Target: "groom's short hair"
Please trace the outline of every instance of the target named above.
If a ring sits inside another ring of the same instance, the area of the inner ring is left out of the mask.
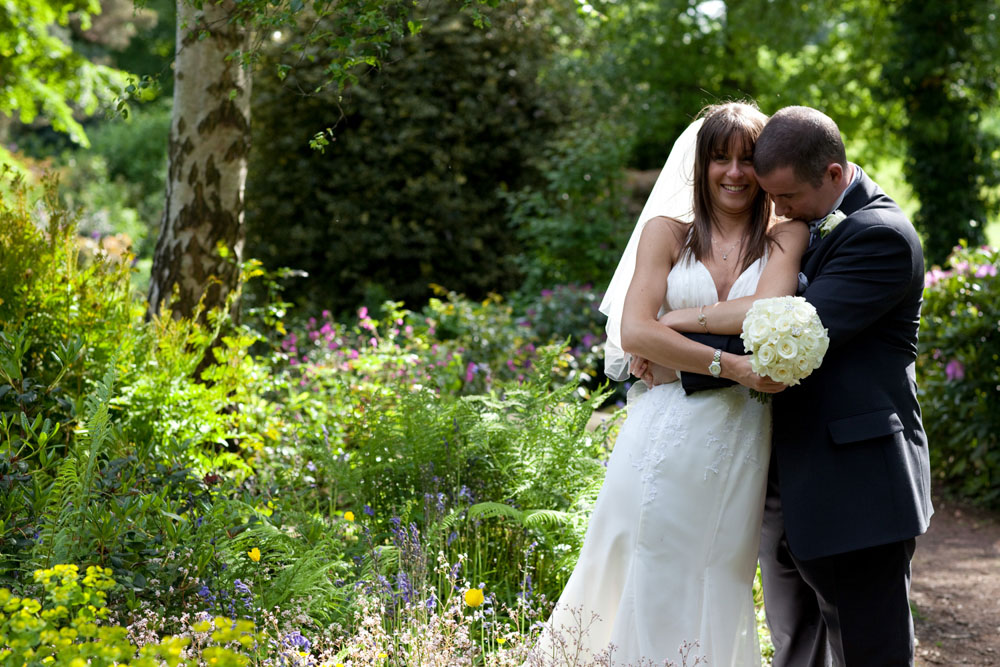
[[[791,106],[779,110],[769,119],[754,146],[753,163],[755,172],[765,176],[779,168],[791,166],[797,178],[816,187],[820,186],[828,165],[836,162],[847,168],[846,152],[838,127],[832,119],[816,109],[802,106]]]

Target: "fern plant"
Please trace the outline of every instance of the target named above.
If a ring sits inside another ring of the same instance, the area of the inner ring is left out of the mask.
[[[89,502],[99,459],[106,458],[114,436],[109,411],[115,379],[115,364],[111,363],[102,379],[96,383],[94,391],[86,399],[86,426],[78,438],[70,443],[50,489],[47,494],[48,499],[43,516],[43,527],[36,555],[40,566],[47,567],[54,563],[70,562],[79,559],[74,545],[84,533],[85,511]]]

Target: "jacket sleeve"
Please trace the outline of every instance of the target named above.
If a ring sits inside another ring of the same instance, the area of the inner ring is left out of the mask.
[[[735,381],[726,378],[710,376],[706,367],[705,374],[685,372],[680,373],[682,386],[686,394],[690,394],[700,391],[725,387],[735,385]],[[746,354],[742,339],[737,335],[728,335],[697,333],[684,333],[683,335],[702,344],[734,354]]]

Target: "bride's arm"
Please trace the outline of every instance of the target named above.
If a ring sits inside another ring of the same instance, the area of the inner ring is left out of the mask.
[[[687,308],[668,312],[660,319],[661,323],[681,332],[706,332],[706,328],[699,323],[698,318],[703,311],[708,332],[715,334],[739,334],[746,314],[756,299],[792,295],[796,292],[800,262],[808,244],[808,226],[803,222],[791,220],[776,223],[772,231],[773,241],[770,246],[769,258],[753,295],[722,302],[703,308]]]
[[[675,221],[664,218],[654,218],[644,228],[637,250],[635,270],[624,303],[621,330],[622,348],[635,356],[641,357],[661,366],[687,372],[705,372],[713,358],[714,349],[689,339],[677,331],[658,322],[657,317],[667,286],[667,276],[679,251],[686,228]]]

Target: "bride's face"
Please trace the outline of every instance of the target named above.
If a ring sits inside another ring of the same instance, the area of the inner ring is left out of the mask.
[[[739,138],[732,138],[725,150],[716,150],[710,157],[707,172],[708,189],[713,207],[720,213],[737,214],[749,211],[759,188],[752,166],[752,155],[749,150]]]

